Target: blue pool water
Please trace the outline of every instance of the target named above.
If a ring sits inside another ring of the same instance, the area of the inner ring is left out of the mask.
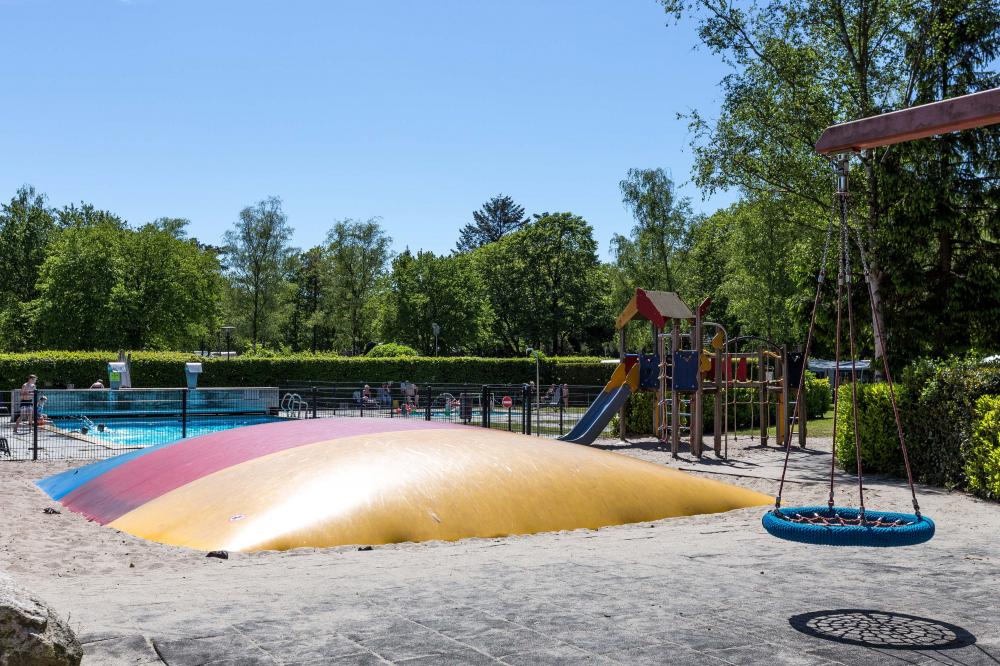
[[[143,447],[180,440],[184,434],[181,419],[170,417],[160,418],[159,417],[129,419],[91,419],[95,427],[103,423],[105,427],[103,432],[96,428],[89,428],[87,435],[116,447]],[[286,420],[281,418],[263,415],[251,415],[241,416],[235,415],[222,417],[192,417],[188,419],[187,432],[188,438],[234,428]],[[79,419],[54,419],[54,426],[79,433],[83,424]]]

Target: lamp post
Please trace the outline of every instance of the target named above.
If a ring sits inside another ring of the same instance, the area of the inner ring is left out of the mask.
[[[438,356],[438,339],[441,329],[438,323],[432,323],[431,326],[432,330],[435,340],[434,353],[435,357]]]
[[[234,330],[234,326],[223,326],[221,329],[225,336],[226,348],[226,359],[228,362],[230,355],[230,347],[231,335]]]
[[[535,429],[536,435],[540,437],[540,406],[539,402],[540,398],[540,381],[539,358],[539,352],[529,346],[526,351],[528,356],[533,356],[535,361],[536,371],[535,394],[535,418],[536,422]]]

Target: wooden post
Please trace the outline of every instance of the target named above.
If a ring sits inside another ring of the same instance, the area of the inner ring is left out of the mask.
[[[703,348],[702,321],[700,308],[696,315],[692,344],[696,359],[696,387],[692,400],[690,438],[692,454],[700,458],[702,454],[703,424],[703,400],[704,396],[703,377],[701,370],[701,361]]]
[[[627,401],[619,408],[619,438],[624,441],[626,438],[626,423]],[[625,350],[626,340],[625,327],[623,326],[619,332],[619,344],[620,362],[625,363]]]
[[[716,350],[715,377],[714,375],[715,389],[715,395],[713,415],[715,424],[713,429],[714,439],[714,449],[716,456],[722,456],[722,440],[724,424],[723,415],[723,401],[725,397],[723,389],[726,375],[723,366],[723,348]]]
[[[671,449],[673,458],[677,458],[679,453],[680,435],[680,398],[678,393],[671,383]],[[672,320],[671,341],[671,354],[670,359],[672,370],[672,375],[676,375],[676,368],[672,368],[673,358],[673,353],[679,349],[680,339],[680,333],[678,320]]]
[[[760,442],[761,446],[767,446],[768,442],[768,424],[769,420],[768,407],[767,384],[765,368],[765,356],[763,346],[757,350],[758,365],[757,372],[758,376],[759,396],[760,436]]]
[[[791,414],[789,410],[789,385],[788,358],[787,347],[783,346],[781,350],[780,364],[776,369],[779,375],[781,382],[781,388],[780,399],[781,403],[780,416],[780,427],[778,431],[778,441],[781,446],[786,446],[790,443],[791,433],[790,429],[791,423]]]

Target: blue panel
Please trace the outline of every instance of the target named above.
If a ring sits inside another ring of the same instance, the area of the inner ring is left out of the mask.
[[[673,373],[672,377],[674,390],[685,391],[693,391],[697,389],[699,378],[699,358],[698,353],[692,350],[685,351],[676,351],[673,355]]]
[[[640,388],[654,390],[659,388],[659,355],[642,355],[640,358],[640,363],[639,384]]]

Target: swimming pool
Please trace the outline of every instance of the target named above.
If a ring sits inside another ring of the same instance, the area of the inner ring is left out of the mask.
[[[86,427],[87,431],[85,435],[89,438],[116,448],[139,448],[176,441],[184,437],[184,429],[180,418],[172,417],[145,417],[132,419],[108,419],[102,420],[95,418],[88,423],[78,419],[55,419],[52,424],[61,429],[82,434],[82,428]],[[234,415],[215,417],[189,417],[186,432],[188,438],[234,428],[286,420],[282,418],[264,415]]]

